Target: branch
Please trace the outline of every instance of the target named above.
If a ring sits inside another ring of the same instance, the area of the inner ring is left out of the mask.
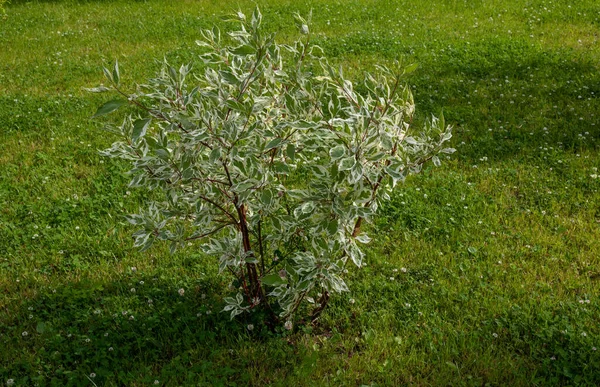
[[[200,198],[216,207],[223,213],[233,220],[234,224],[239,224],[238,220],[228,211],[222,206],[211,199],[203,195],[199,195]]]
[[[193,240],[200,239],[213,234],[230,225],[234,225],[233,224],[228,222],[206,233],[199,235],[191,237],[186,238],[185,241],[189,241]]]

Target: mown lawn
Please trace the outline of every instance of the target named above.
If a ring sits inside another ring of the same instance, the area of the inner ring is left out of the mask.
[[[221,1],[11,1],[0,25],[0,383],[19,385],[256,385],[600,385],[600,215],[600,4],[597,0],[561,1],[358,0],[293,2],[281,0],[259,1],[267,27],[285,41],[295,36],[292,13],[313,11],[315,39],[332,59],[354,76],[401,56],[421,66],[410,78],[420,121],[443,110],[447,121],[455,126],[453,145],[458,151],[438,168],[430,166],[400,187],[369,232],[376,237],[368,249],[368,267],[350,273],[351,293],[336,296],[316,327],[297,321],[295,330],[270,332],[249,315],[233,321],[220,311],[227,278],[218,274],[215,262],[199,254],[197,245],[171,255],[163,245],[141,254],[132,247],[131,228],[121,216],[138,209],[147,193],[127,188],[126,165],[97,154],[114,140],[91,115],[108,96],[83,91],[104,81],[101,68],[119,59],[123,84],[141,83],[153,75],[163,57],[175,64],[192,62],[200,51],[195,44],[200,29],[217,24],[223,29],[231,28],[220,19],[238,7],[250,12],[255,3],[241,0],[230,6]]]

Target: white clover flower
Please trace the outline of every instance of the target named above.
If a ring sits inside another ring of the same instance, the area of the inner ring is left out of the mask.
[[[11,386],[14,385],[14,379],[7,379],[6,384],[7,386]]]
[[[27,331],[23,331],[22,334],[23,338],[24,337],[28,336],[28,332]]]
[[[137,269],[134,265],[132,268],[131,266],[131,271],[135,273],[137,270]]]
[[[405,273],[407,272],[407,269],[404,267],[402,267],[401,270],[404,274]]]
[[[185,292],[186,291],[182,288],[178,290],[178,294],[181,296],[184,296]]]
[[[498,335],[497,333],[493,333],[492,335],[495,339],[496,337],[497,339]]]
[[[287,320],[284,324],[284,328],[287,330],[292,330],[293,326],[293,324],[291,320]]]
[[[108,350],[109,351],[113,352],[112,351],[114,350],[113,347],[109,347]]]
[[[154,383],[156,385],[158,385],[160,383],[159,380],[155,380]]]
[[[252,324],[248,324],[247,327],[248,330],[251,331],[254,329],[254,325]]]
[[[355,299],[351,298],[349,301],[350,304],[354,304],[355,303]]]
[[[90,373],[89,377],[91,378],[95,378],[96,376],[96,374],[92,372],[93,373]]]
[[[131,293],[135,293],[136,291],[136,289],[135,288],[131,288],[130,291]]]

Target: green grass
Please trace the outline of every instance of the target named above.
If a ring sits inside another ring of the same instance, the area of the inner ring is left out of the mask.
[[[286,0],[259,1],[268,28],[286,41],[294,36],[292,12],[313,9],[316,39],[330,57],[355,75],[402,56],[421,65],[409,82],[415,93],[419,121],[443,110],[447,121],[454,124],[456,153],[439,168],[430,167],[400,187],[369,232],[377,236],[368,249],[368,267],[350,272],[351,293],[336,296],[317,327],[297,322],[295,332],[268,332],[253,314],[232,322],[220,310],[225,278],[219,275],[213,262],[197,253],[197,245],[170,256],[165,245],[142,254],[132,248],[131,229],[120,216],[136,210],[147,194],[127,188],[126,165],[98,156],[114,139],[89,118],[105,97],[82,91],[103,81],[101,67],[119,59],[124,84],[142,83],[158,69],[155,58],[183,64],[196,58],[198,31],[215,23],[226,29],[220,18],[233,9],[218,1],[11,1],[6,7],[8,18],[0,22],[0,383],[14,378],[15,385],[150,385],[157,379],[161,385],[600,385],[600,298],[600,155],[600,4],[594,0],[573,2],[500,0],[490,1],[433,0],[417,2],[398,0],[311,1],[301,5]],[[252,1],[238,1],[242,10],[252,10]]]

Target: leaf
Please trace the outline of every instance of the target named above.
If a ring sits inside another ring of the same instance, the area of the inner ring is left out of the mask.
[[[283,174],[288,174],[290,173],[290,169],[285,163],[281,162],[275,162],[273,165],[273,169],[276,173]]]
[[[231,54],[232,53],[236,55],[244,56],[254,54],[256,53],[256,49],[253,47],[249,45],[241,45],[231,50]]]
[[[241,103],[235,100],[230,99],[226,101],[225,102],[226,106],[231,109],[238,112],[245,113],[247,112],[247,108]]]
[[[96,93],[100,93],[108,91],[112,90],[111,89],[102,85],[100,85],[100,86],[92,88],[84,88],[85,91]]]
[[[163,148],[159,148],[155,150],[157,157],[163,160],[169,160],[170,156],[170,154],[168,150]]]
[[[251,17],[251,24],[253,28],[258,29],[260,26],[262,19],[262,15],[257,5],[254,10]]]
[[[339,226],[337,221],[328,221],[326,225],[326,229],[329,234],[329,235],[333,235],[337,234],[339,230]]]
[[[331,286],[331,290],[340,293],[349,291],[348,287],[344,280],[336,274],[330,273],[328,279]]]
[[[250,189],[255,186],[256,182],[254,181],[246,181],[235,184],[231,188],[232,192],[241,193]]]
[[[269,150],[275,148],[280,144],[281,144],[282,140],[281,138],[275,138],[269,142],[265,148],[265,150]]]
[[[103,71],[106,78],[112,83],[114,83],[113,76],[110,71],[105,67],[103,67]]]
[[[435,156],[433,156],[432,159],[433,164],[437,167],[441,166],[441,163],[439,157]]]
[[[301,292],[307,290],[311,286],[312,282],[310,279],[304,279],[296,285],[296,291]]]
[[[361,164],[357,163],[355,163],[352,167],[350,171],[350,175],[348,178],[348,182],[351,184],[355,184],[362,178],[363,174],[363,169]]]
[[[404,74],[409,74],[415,71],[419,66],[417,63],[413,63],[413,64],[407,66],[404,70]]]
[[[148,128],[151,121],[151,118],[148,118],[144,119],[139,119],[135,121],[133,125],[132,136],[132,141],[137,144],[138,139],[146,134],[147,128]]]
[[[445,148],[441,150],[441,153],[449,154],[453,154],[456,150],[455,148]]]
[[[209,156],[209,161],[210,163],[214,163],[221,158],[221,149],[217,147],[212,150]]]
[[[295,148],[294,144],[290,143],[287,147],[286,150],[286,154],[289,159],[293,162],[295,159],[296,148]]]
[[[247,263],[259,264],[259,260],[253,255],[255,254],[251,254],[247,256],[246,256],[244,260]]]
[[[345,147],[342,145],[338,145],[330,150],[329,153],[330,156],[332,160],[336,160],[344,156],[345,154]]]
[[[302,213],[309,214],[313,212],[315,208],[315,203],[313,202],[306,202],[301,206],[302,212]]]
[[[471,247],[467,247],[469,248],[467,249],[470,254],[475,255],[476,255],[478,251],[477,248],[476,248],[472,246],[469,246]]]
[[[340,171],[347,170],[351,169],[354,165],[356,161],[355,161],[354,157],[348,157],[343,159],[342,159],[339,165],[339,169]]]
[[[357,245],[353,243],[348,246],[346,252],[352,261],[357,267],[361,267],[362,265],[362,260],[364,256],[364,253],[360,250]]]
[[[412,137],[407,137],[403,140],[408,144],[412,145],[416,145],[418,144],[417,140],[416,140]]]
[[[100,107],[98,109],[94,115],[91,117],[93,118],[111,113],[127,103],[125,100],[118,99],[114,99],[114,100],[109,101],[104,104]]]
[[[171,255],[175,253],[177,249],[178,246],[177,241],[173,241],[170,243],[169,250],[169,251]]]
[[[364,244],[366,244],[370,242],[371,240],[371,238],[366,234],[359,234],[355,239],[360,242]]]
[[[112,73],[113,77],[113,80],[115,84],[119,84],[120,78],[119,68],[118,64],[118,60],[115,60],[115,63],[114,68]]]
[[[232,72],[228,71],[220,71],[219,73],[221,77],[221,80],[228,84],[237,85],[241,82]]]
[[[261,281],[263,285],[272,286],[278,286],[286,284],[288,282],[283,279],[277,274],[271,274],[264,276]]]
[[[273,196],[272,192],[268,190],[264,190],[261,194],[261,202],[267,207],[268,207],[272,204],[273,200]]]

